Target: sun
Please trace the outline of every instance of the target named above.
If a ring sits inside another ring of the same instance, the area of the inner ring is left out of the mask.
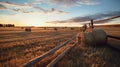
[[[38,27],[42,25],[41,23],[34,23],[34,22],[29,25],[32,26]]]

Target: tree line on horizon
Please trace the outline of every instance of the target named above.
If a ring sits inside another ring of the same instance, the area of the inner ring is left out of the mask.
[[[15,25],[13,24],[0,24],[0,27],[15,27]]]

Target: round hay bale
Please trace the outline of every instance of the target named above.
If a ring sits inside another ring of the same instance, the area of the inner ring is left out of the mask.
[[[92,32],[93,36],[95,39],[96,44],[99,45],[103,45],[107,43],[107,36],[104,30],[100,29],[93,29]]]
[[[84,31],[83,36],[81,40],[87,45],[96,45],[95,39],[92,34],[91,32],[85,32]]]
[[[31,30],[31,28],[25,28],[25,32],[26,31],[30,32]]]

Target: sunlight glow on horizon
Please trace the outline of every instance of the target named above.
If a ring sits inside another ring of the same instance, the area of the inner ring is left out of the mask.
[[[120,0],[110,0],[112,1],[106,0],[99,0],[101,1],[95,0],[73,0],[59,0],[61,1],[55,0],[36,0],[0,0],[0,23],[5,24],[15,24],[15,26],[61,26],[62,27],[66,26],[73,27],[77,26],[78,27],[85,23],[86,22],[82,23],[84,21],[89,21],[86,19],[101,18],[99,19],[107,17],[116,16],[116,15],[120,16],[120,7],[119,9],[120,3],[119,5]],[[108,23],[102,23],[105,24],[120,24],[120,20],[116,20]],[[56,23],[53,22],[56,21]],[[50,23],[47,23],[48,22]]]

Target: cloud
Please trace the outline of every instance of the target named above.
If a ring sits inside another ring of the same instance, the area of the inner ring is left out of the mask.
[[[67,20],[63,21],[65,20],[62,21],[58,20],[57,21],[53,21],[47,22],[45,23],[51,23],[55,24],[60,23],[68,23],[68,21]]]
[[[83,24],[91,20],[92,19],[95,21],[93,22],[97,24],[98,23],[107,23],[107,22],[112,20],[112,19],[120,17],[120,11],[113,11],[115,12],[104,13],[100,13],[92,15],[90,15],[82,17],[75,17],[67,20],[59,21],[61,20],[55,21],[51,21],[46,23],[54,23],[52,24],[61,23],[79,23]]]
[[[113,19],[118,18],[120,18],[120,14],[119,16],[113,16],[109,18],[101,20],[98,20],[93,23],[97,23],[95,24],[103,23],[107,23]]]
[[[82,4],[87,5],[95,5],[100,3],[98,2],[96,2],[92,0],[30,0],[34,3],[42,3],[40,2],[44,3],[42,2],[50,4],[58,5],[58,4],[64,7],[68,7],[75,6],[84,5]]]
[[[18,4],[7,1],[5,2],[0,2],[0,4],[4,5],[6,7],[13,7],[22,8],[26,8],[30,7],[24,4]]]
[[[0,5],[0,10],[7,9],[6,7],[1,4]]]
[[[42,11],[44,13],[51,13],[64,14],[68,14],[70,12],[67,12],[53,8],[49,9],[51,10],[47,9],[47,10],[39,6],[34,6],[31,4],[29,4],[33,7],[32,8]]]
[[[21,10],[21,9],[14,8],[16,9],[12,9],[12,10],[17,12]]]
[[[92,15],[90,15],[82,17],[76,17],[69,20],[70,21],[75,22],[79,22],[90,21],[91,19],[95,20],[99,20],[109,18],[116,16],[120,16],[120,11],[116,11],[114,12],[104,13],[100,13]]]
[[[53,13],[54,12],[60,14],[68,14],[70,12],[67,12],[60,10],[54,8],[50,8],[52,9],[47,12]]]
[[[23,10],[23,9],[30,8],[32,7],[22,4],[20,4],[12,3],[8,1],[5,2],[0,2],[0,4],[7,8],[7,9],[11,10],[15,12],[19,12]]]
[[[21,4],[12,3],[7,1],[8,2],[0,2],[0,8],[3,9],[7,8],[14,11],[15,12],[28,13],[46,13],[44,14],[51,13],[64,14],[70,13],[69,12],[61,11],[63,10],[58,10],[54,8],[52,8],[49,10],[43,8],[39,6],[35,6],[32,4],[27,3]]]
[[[51,14],[55,13],[56,14],[68,14],[70,12],[61,11],[63,10],[58,10],[54,8],[52,8],[48,10],[44,9],[40,7],[32,7],[36,10],[38,11],[32,11],[24,10],[20,10],[24,13],[29,13],[33,14],[34,13],[38,13]],[[15,9],[14,11],[19,11],[19,9]]]

